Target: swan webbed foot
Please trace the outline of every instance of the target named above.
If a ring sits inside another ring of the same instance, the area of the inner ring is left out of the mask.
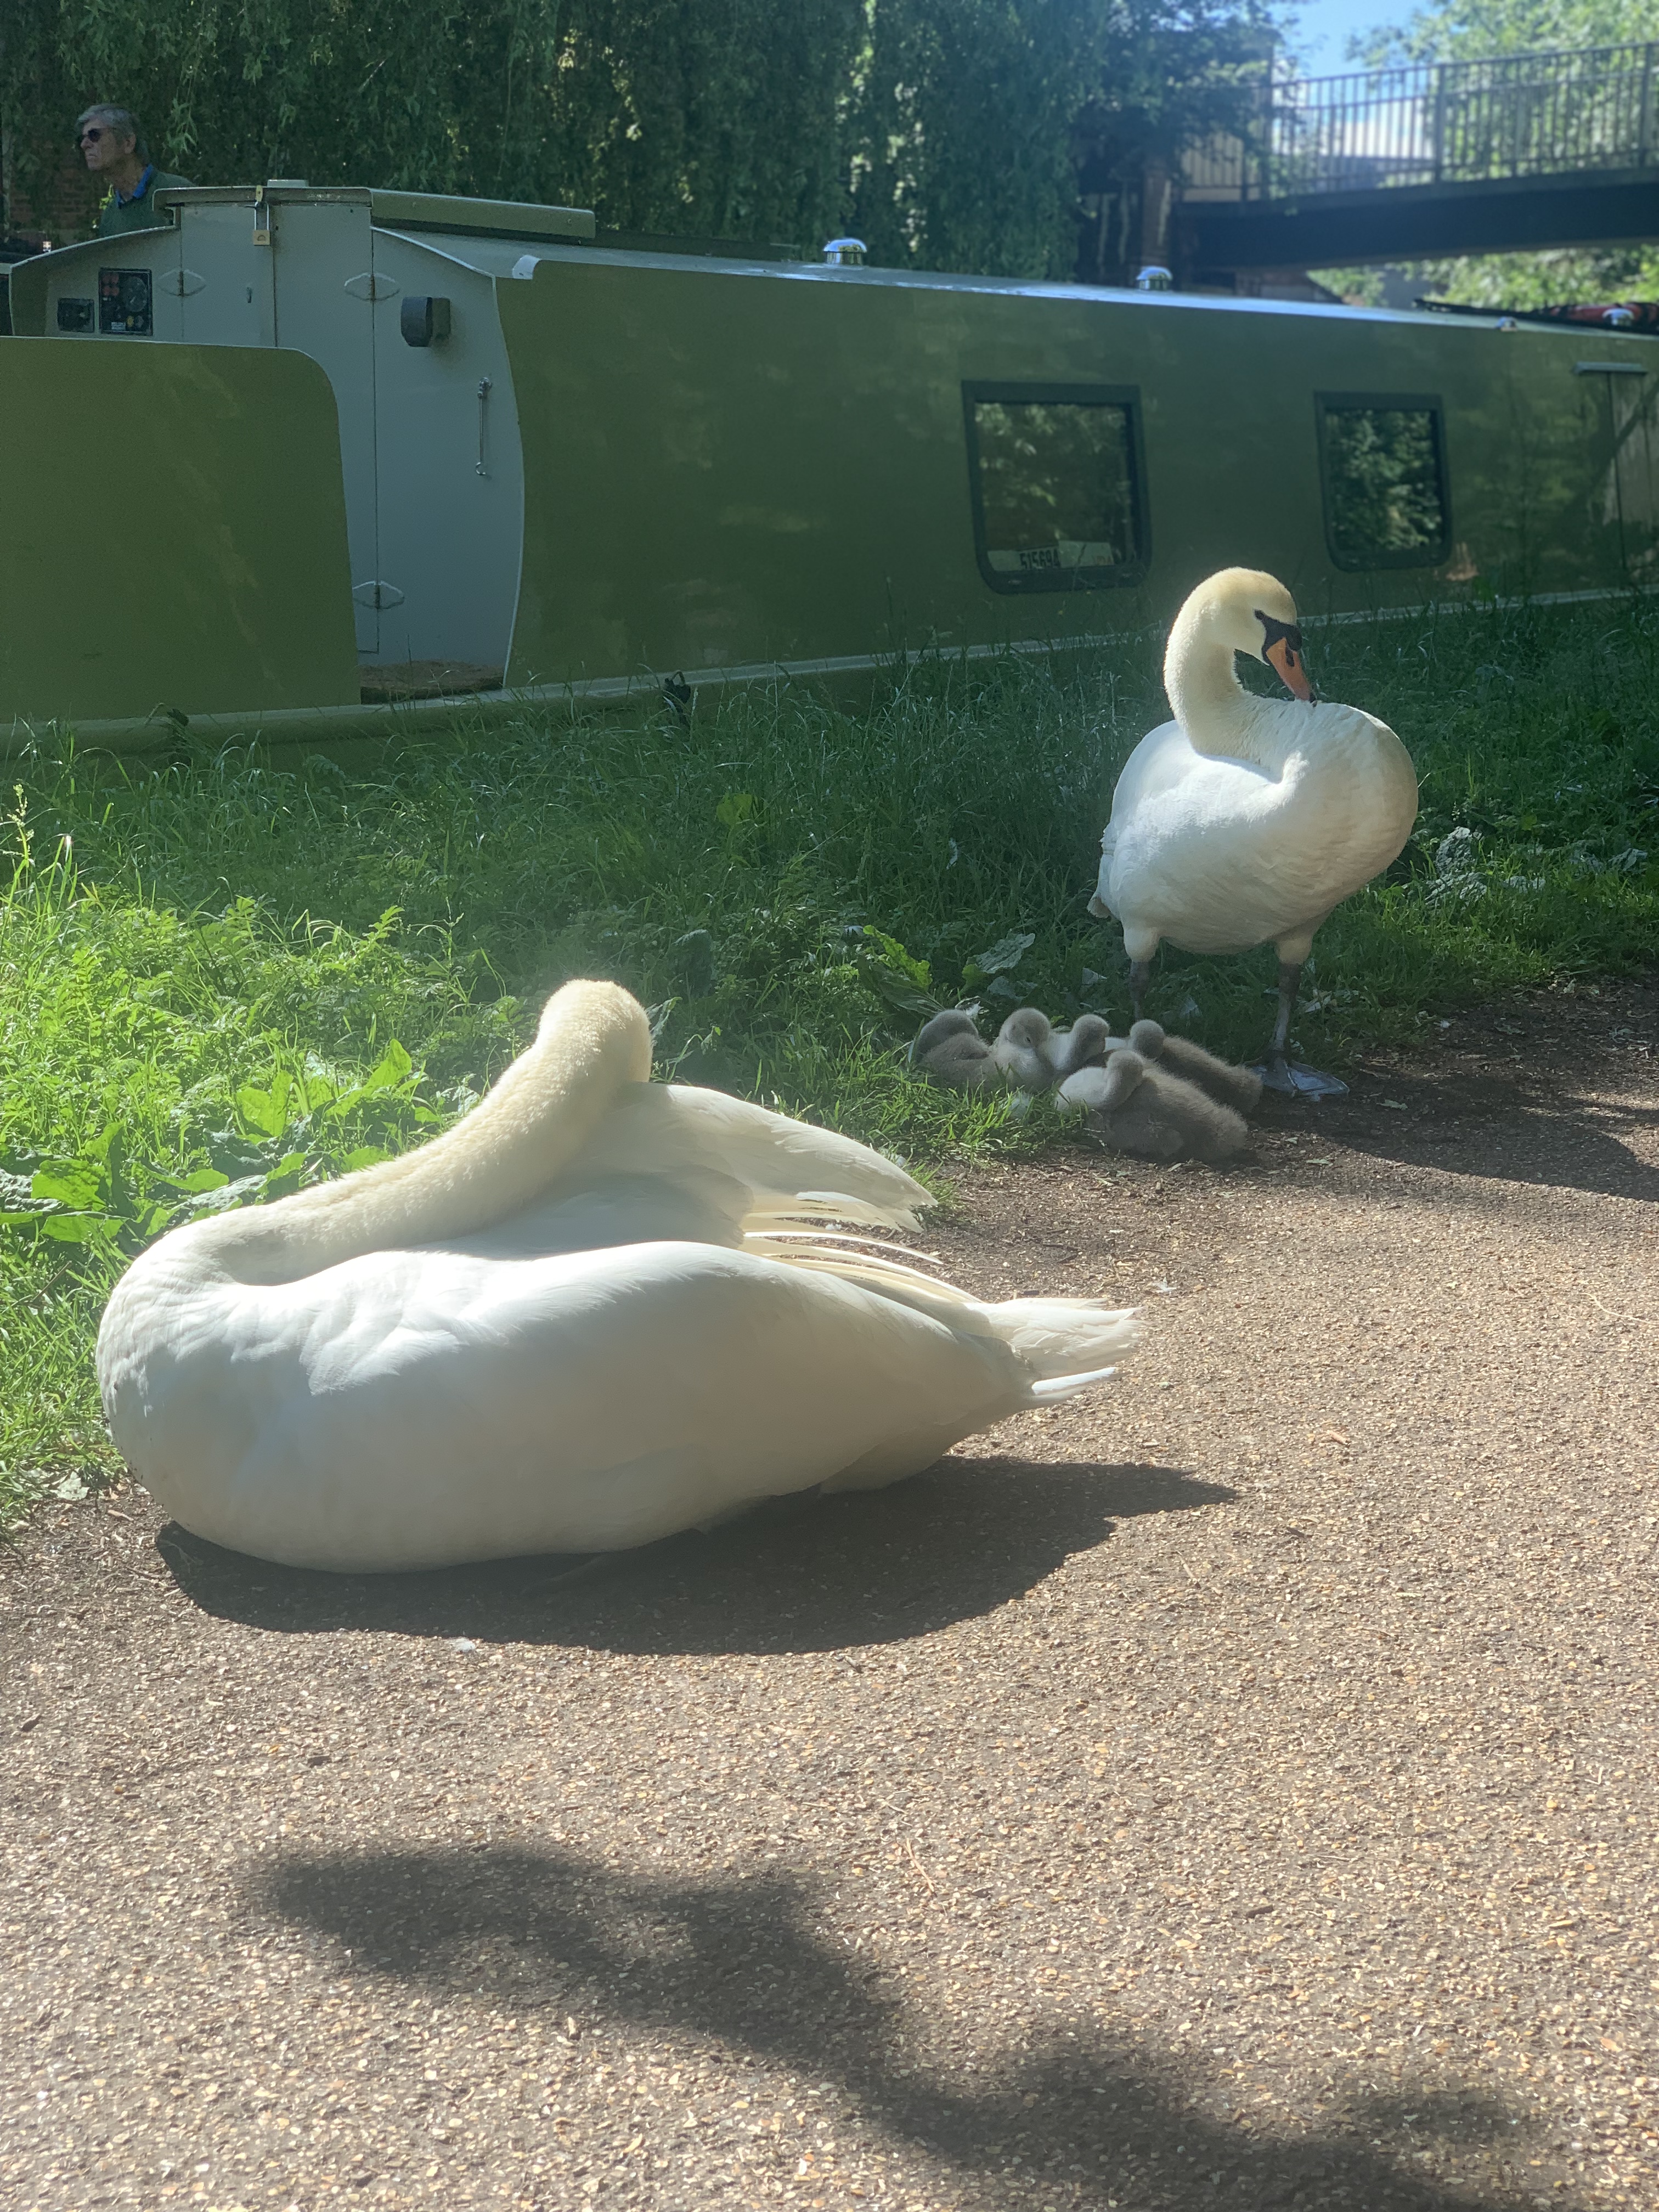
[[[1338,1079],[1288,1059],[1286,1048],[1303,965],[1302,961],[1288,962],[1281,957],[1279,969],[1278,1012],[1273,1034],[1265,1062],[1251,1070],[1260,1077],[1264,1089],[1285,1097],[1315,1098],[1347,1095],[1348,1086]]]
[[[1264,1090],[1283,1097],[1316,1099],[1348,1095],[1349,1086],[1340,1079],[1302,1063],[1290,1061],[1282,1053],[1272,1054],[1251,1071],[1260,1078]]]

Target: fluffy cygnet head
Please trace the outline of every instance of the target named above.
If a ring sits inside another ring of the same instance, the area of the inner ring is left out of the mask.
[[[1291,594],[1278,580],[1265,573],[1231,568],[1214,574],[1194,589],[1182,606],[1170,633],[1164,664],[1165,686],[1174,705],[1192,657],[1206,647],[1223,647],[1231,653],[1245,653],[1271,666],[1295,696],[1311,702],[1314,696],[1306,672],[1297,610]]]
[[[1037,1008],[1029,1007],[1018,1010],[1003,1023],[992,1052],[1008,1080],[1030,1091],[1047,1091],[1054,1080],[1054,1072],[1043,1053],[1051,1032],[1048,1018]]]
[[[1145,1060],[1156,1060],[1163,1053],[1167,1036],[1162,1026],[1153,1020],[1144,1018],[1133,1024],[1128,1034],[1128,1045]]]
[[[972,1036],[977,1040],[977,1030],[973,1017],[963,1009],[952,1009],[942,1012],[932,1018],[919,1032],[910,1047],[909,1060],[912,1065],[920,1064],[949,1036]]]
[[[999,1032],[997,1042],[1016,1048],[1040,1049],[1051,1034],[1051,1026],[1047,1017],[1036,1007],[1024,1007],[1009,1015]]]
[[[1052,1030],[1043,1047],[1044,1054],[1057,1079],[1063,1079],[1079,1069],[1103,1060],[1113,1042],[1106,1022],[1099,1015],[1087,1014],[1080,1015],[1067,1030]]]
[[[1111,1113],[1133,1094],[1146,1074],[1146,1062],[1128,1046],[1120,1046],[1109,1054],[1104,1064],[1086,1065],[1064,1080],[1056,1094],[1056,1104],[1066,1112]]]
[[[911,1048],[910,1063],[936,1083],[957,1089],[974,1091],[1001,1090],[1003,1075],[970,1017],[964,1010],[951,1010],[934,1017],[919,1034]]]
[[[1125,1104],[1146,1080],[1149,1063],[1133,1046],[1127,1046],[1110,1055],[1103,1071],[1103,1079],[1100,1093],[1100,1111],[1111,1114]]]

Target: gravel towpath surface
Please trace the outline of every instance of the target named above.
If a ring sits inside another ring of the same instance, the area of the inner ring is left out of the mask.
[[[1634,988],[1461,1023],[1413,1062],[1366,1066],[1349,1102],[1281,1113],[1234,1171],[1156,1171],[1083,1151],[969,1179],[932,1246],[982,1291],[1109,1288],[1151,1309],[1146,1348],[1103,1396],[1014,1422],[894,1493],[793,1507],[567,1579],[558,1560],[378,1583],[293,1574],[232,1558],[161,1524],[141,1494],[49,1511],[0,1571],[0,2201],[12,2212],[102,2207],[831,2207],[1447,2212],[1520,2204],[1659,2207],[1659,1523],[1654,1298],[1659,1199],[1659,993]]]

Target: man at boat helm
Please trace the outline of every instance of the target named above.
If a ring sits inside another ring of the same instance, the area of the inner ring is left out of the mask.
[[[185,185],[189,180],[156,169],[149,158],[136,119],[131,112],[117,106],[96,105],[83,112],[76,124],[77,142],[89,172],[110,188],[100,211],[98,234],[107,235],[161,227],[167,220],[154,204],[155,189]]]

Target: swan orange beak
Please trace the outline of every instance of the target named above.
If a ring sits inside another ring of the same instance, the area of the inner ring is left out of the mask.
[[[1312,703],[1316,698],[1299,650],[1288,636],[1280,635],[1266,647],[1266,658],[1290,692],[1299,700]]]
[[[1267,658],[1276,676],[1288,692],[1293,692],[1297,699],[1306,699],[1310,707],[1314,699],[1314,687],[1307,679],[1307,665],[1288,637],[1275,637],[1267,648]]]

